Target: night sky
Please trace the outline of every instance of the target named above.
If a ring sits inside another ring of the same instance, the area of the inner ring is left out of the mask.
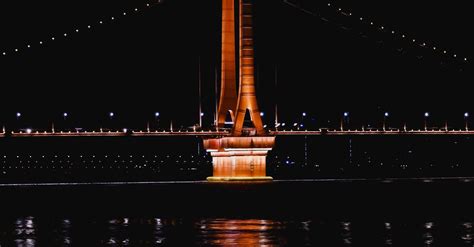
[[[215,70],[220,68],[220,0],[163,0],[162,4],[151,1],[153,7],[147,8],[143,0],[62,1],[58,0],[40,1],[27,0],[22,1],[1,1],[0,6],[0,72],[1,78],[0,121],[8,125],[15,121],[15,112],[22,112],[22,118],[32,125],[45,125],[62,118],[62,112],[68,112],[75,123],[93,125],[107,118],[107,113],[113,111],[124,124],[140,126],[158,111],[163,122],[173,119],[177,125],[190,126],[198,121],[198,61],[201,61],[204,119],[205,125],[210,125],[213,119]],[[393,126],[405,122],[414,125],[421,125],[424,111],[431,112],[430,123],[442,125],[446,119],[454,123],[463,121],[463,112],[474,112],[472,93],[466,88],[472,84],[473,42],[469,24],[473,22],[468,3],[422,1],[334,1],[329,8],[326,2],[307,0],[292,0],[290,5],[282,0],[255,0],[257,90],[260,107],[265,113],[265,122],[273,122],[273,105],[278,102],[281,121],[295,122],[305,112],[321,124],[334,125],[345,110],[349,111],[353,125],[378,124],[384,111],[389,111]],[[278,87],[275,89],[275,68],[278,68]]]

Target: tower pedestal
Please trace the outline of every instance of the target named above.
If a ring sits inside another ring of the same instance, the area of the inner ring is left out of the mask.
[[[275,141],[275,137],[265,136],[254,136],[252,137],[225,137],[210,139],[204,139],[204,148],[211,153],[213,165],[213,176],[206,179],[209,181],[268,181],[272,180],[272,177],[266,176],[266,154],[273,148]]]

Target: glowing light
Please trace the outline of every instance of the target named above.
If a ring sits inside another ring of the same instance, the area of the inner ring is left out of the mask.
[[[349,115],[349,113],[347,112],[345,112],[343,113],[344,117],[348,117]]]
[[[17,112],[16,115],[17,117],[21,117],[21,113],[19,112]]]
[[[433,47],[433,50],[436,50],[436,47]]]
[[[430,113],[429,115],[429,112],[425,112],[424,115],[425,117],[429,117]]]
[[[331,6],[330,2],[329,4],[328,2],[328,6]]]
[[[264,112],[260,112],[260,116],[264,117],[262,116],[264,116]]]
[[[402,35],[402,38],[405,38],[405,35]]]
[[[204,116],[204,113],[201,112],[200,115],[201,117]]]
[[[464,61],[467,61],[467,58],[464,58]]]
[[[392,31],[392,34],[396,33],[394,32],[396,31]]]
[[[26,128],[26,133],[30,134],[32,131],[32,129],[28,128],[27,130]]]
[[[361,22],[363,19],[362,17],[359,18]]]
[[[111,111],[109,114],[110,117],[113,117],[114,115],[113,111],[112,113]]]
[[[67,117],[68,115],[67,111],[66,113],[65,111],[63,114],[64,117]]]
[[[454,53],[453,57],[457,57],[456,53],[455,55]]]
[[[126,128],[124,128],[123,131],[125,133],[129,130]]]
[[[304,118],[306,116],[306,112],[303,112],[302,115]]]
[[[155,112],[155,117],[159,117],[160,115],[160,113],[159,112]]]
[[[22,50],[17,48],[12,51],[16,52],[20,52],[18,51]],[[152,7],[152,4],[147,3],[146,6],[148,7]],[[52,41],[56,40],[56,38],[54,36],[50,38]],[[4,56],[5,56],[8,54],[5,52],[0,53]],[[31,46],[30,44],[26,44],[27,48],[31,48]],[[105,23],[101,20],[100,19],[99,24],[103,24]],[[64,33],[63,36],[66,37],[68,36],[68,33]],[[122,13],[124,16],[127,15],[127,12],[122,12]],[[90,25],[88,25],[87,28],[90,29],[93,27]],[[77,34],[79,31],[79,29],[74,29]],[[43,41],[39,41],[39,44],[42,45],[43,45]],[[137,8],[134,9],[137,13],[139,9]],[[114,20],[115,20],[115,17],[112,16],[111,19]],[[158,3],[161,3],[161,1],[159,0]]]
[[[387,113],[386,111],[384,114],[385,117],[388,117],[389,115],[388,111]]]
[[[464,115],[464,117],[469,117],[469,113],[467,112],[465,112]]]

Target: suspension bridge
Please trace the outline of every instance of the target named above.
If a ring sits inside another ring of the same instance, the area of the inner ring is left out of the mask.
[[[192,136],[203,137],[204,147],[213,156],[213,176],[208,179],[212,181],[245,180],[272,180],[266,176],[266,155],[273,147],[277,136],[385,136],[404,135],[474,135],[474,130],[464,129],[430,129],[426,127],[422,129],[409,129],[405,127],[401,129],[386,128],[376,129],[348,129],[341,125],[340,129],[321,128],[317,129],[286,129],[278,128],[277,112],[275,108],[275,126],[272,130],[263,124],[262,117],[258,104],[255,87],[255,56],[254,47],[253,4],[252,0],[222,0],[221,83],[219,102],[217,106],[214,128],[205,130],[201,128],[201,118],[199,128],[175,130],[171,128],[167,130],[134,129],[106,130],[99,128],[92,130],[57,130],[53,129],[40,131],[32,129],[16,130],[7,130],[3,129],[0,133],[0,138],[65,137],[125,137]],[[291,6],[298,8],[294,3],[284,1]],[[345,15],[353,16],[349,13],[341,12]],[[313,13],[300,8],[303,12]],[[201,106],[198,113],[202,116]],[[453,58],[459,58],[456,53]],[[467,62],[467,58],[460,59]],[[5,51],[1,54],[7,55]]]

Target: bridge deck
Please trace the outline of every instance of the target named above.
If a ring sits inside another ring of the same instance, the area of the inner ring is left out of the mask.
[[[127,136],[138,137],[180,136],[201,136],[205,137],[222,136],[229,136],[230,132],[226,131],[204,130],[202,131],[101,131],[43,131],[21,132],[0,132],[0,138],[9,137],[123,137]],[[328,130],[325,129],[321,130],[278,130],[280,131],[272,130],[267,131],[269,136],[384,136],[407,135],[474,135],[474,130],[451,129],[445,130],[360,130]]]

